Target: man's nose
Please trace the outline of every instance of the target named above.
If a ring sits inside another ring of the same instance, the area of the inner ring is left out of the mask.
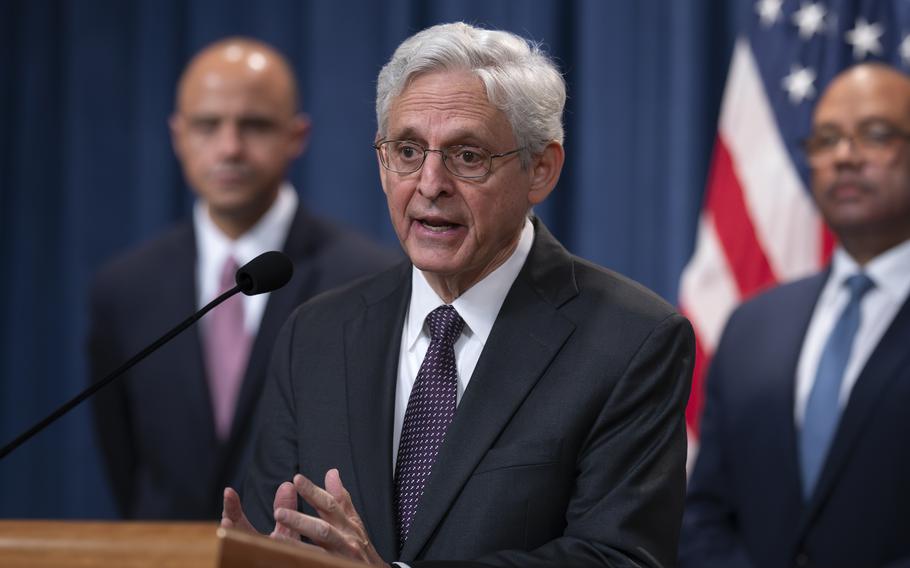
[[[843,135],[837,142],[833,150],[834,163],[849,164],[853,164],[862,161],[863,157],[855,136],[849,135]]]
[[[428,199],[435,199],[441,194],[451,192],[453,177],[444,164],[444,154],[439,150],[429,149],[426,156],[420,171],[420,176],[418,182],[418,190],[422,195]]]
[[[215,142],[219,153],[225,156],[235,156],[241,154],[243,147],[243,142],[240,130],[237,124],[226,120],[219,128]]]

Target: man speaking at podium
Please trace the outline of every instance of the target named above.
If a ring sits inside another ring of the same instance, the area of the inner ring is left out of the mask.
[[[222,526],[267,532],[296,542],[299,536],[331,553],[376,565],[397,561],[416,567],[432,560],[471,562],[497,566],[674,565],[684,497],[686,448],[684,414],[693,361],[694,337],[686,320],[644,287],[569,254],[530,211],[553,191],[564,163],[562,116],[566,86],[554,64],[534,45],[510,33],[484,30],[459,23],[432,27],[405,41],[378,75],[376,156],[393,226],[410,262],[305,304],[289,319],[278,338],[260,411],[260,429],[241,504],[238,492],[226,488]]]

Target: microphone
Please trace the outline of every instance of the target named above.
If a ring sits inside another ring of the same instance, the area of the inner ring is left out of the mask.
[[[249,296],[269,292],[282,287],[289,281],[293,273],[293,266],[289,258],[280,251],[269,251],[258,256],[236,271],[235,281],[240,291]]]
[[[44,429],[102,388],[106,386],[142,360],[189,327],[212,309],[239,292],[249,296],[270,292],[287,284],[293,273],[293,264],[283,252],[270,251],[261,254],[237,270],[235,277],[236,286],[226,291],[116,369],[99,381],[93,384],[2,448],[0,454],[0,461],[32,437]]]

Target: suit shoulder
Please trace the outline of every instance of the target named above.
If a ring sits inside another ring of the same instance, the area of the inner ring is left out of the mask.
[[[580,296],[587,302],[595,302],[625,316],[655,322],[664,320],[672,316],[679,315],[675,308],[656,293],[640,283],[619,273],[586,260],[573,256],[576,279]]]
[[[827,275],[824,273],[769,289],[742,303],[731,313],[724,326],[714,357],[717,362],[727,360],[727,353],[732,354],[733,360],[740,358],[744,349],[751,353],[759,353],[761,345],[768,352],[778,351],[781,345],[793,342],[802,342],[803,334],[810,320]]]
[[[780,317],[786,317],[795,310],[799,308],[804,308],[807,302],[814,302],[821,290],[827,277],[827,273],[822,273],[766,289],[740,304],[731,314],[728,325],[740,322],[757,322],[776,319]]]
[[[410,286],[409,276],[411,265],[409,261],[399,259],[398,262],[378,272],[362,276],[339,286],[318,294],[302,304],[296,309],[291,319],[308,318],[326,318],[338,321],[344,321],[362,312],[368,305],[385,299],[394,294],[401,294],[403,286]]]
[[[94,276],[91,286],[93,294],[107,294],[144,287],[159,280],[163,272],[173,266],[176,258],[192,258],[195,254],[195,242],[191,225],[187,222],[182,222],[163,233],[117,254],[112,258],[104,263]]]

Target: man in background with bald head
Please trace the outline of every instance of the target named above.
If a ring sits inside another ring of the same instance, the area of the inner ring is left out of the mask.
[[[295,264],[295,275],[287,286],[269,295],[233,298],[117,382],[100,392],[95,405],[96,426],[119,512],[128,518],[216,519],[221,512],[221,488],[238,478],[248,449],[255,406],[259,397],[272,344],[281,324],[295,306],[316,294],[391,265],[398,256],[305,211],[286,176],[290,163],[306,149],[311,122],[298,108],[298,89],[289,63],[269,45],[247,38],[229,38],[208,46],[193,58],[179,80],[175,111],[170,120],[173,146],[188,184],[197,196],[192,219],[112,261],[100,271],[92,287],[90,353],[92,377],[98,379],[113,370],[161,333],[233,285],[235,269],[266,250],[283,250]]]
[[[910,566],[910,367],[910,77],[882,64],[862,64],[844,71],[833,80],[816,106],[811,132],[804,145],[815,203],[839,241],[829,268],[819,275],[774,289],[741,306],[729,320],[709,372],[700,452],[690,481],[681,539],[680,565],[702,568],[819,566],[826,567]]]

